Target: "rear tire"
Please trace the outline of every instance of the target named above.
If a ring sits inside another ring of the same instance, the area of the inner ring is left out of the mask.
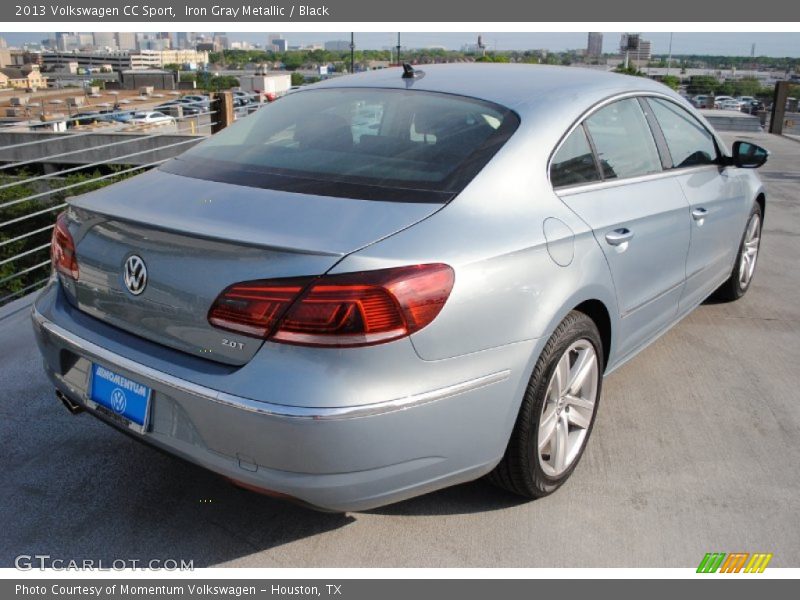
[[[595,323],[583,313],[572,310],[561,323],[548,341],[537,362],[525,393],[520,410],[503,459],[487,477],[492,483],[512,492],[531,499],[551,494],[570,477],[581,457],[592,429],[601,393],[604,359],[601,338]]]
[[[760,247],[761,232],[763,221],[761,206],[756,201],[752,209],[743,235],[740,243],[736,260],[729,279],[718,288],[714,294],[715,298],[722,301],[734,301],[742,297],[750,287],[754,276]]]

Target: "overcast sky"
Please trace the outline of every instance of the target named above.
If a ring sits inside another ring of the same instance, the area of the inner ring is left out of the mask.
[[[756,33],[673,33],[673,54],[697,54],[746,56],[750,54],[752,44],[756,43],[756,55],[800,57],[800,33],[764,32]],[[514,49],[519,50],[543,48],[556,51],[586,47],[587,35],[583,33],[493,33],[486,30],[483,34],[484,43],[491,49],[506,50]],[[402,46],[411,48],[441,46],[450,49],[460,49],[464,44],[475,43],[478,33],[443,32],[439,33],[401,33]],[[356,47],[368,49],[377,49],[396,45],[396,33],[355,33]],[[349,39],[349,32],[328,33],[289,33],[283,34],[292,46],[338,39]],[[651,41],[653,54],[666,54],[669,50],[670,33],[642,33],[643,37]],[[35,42],[55,34],[37,33],[15,33],[0,33],[12,46],[26,42]],[[228,33],[229,39],[236,41],[246,40],[264,44],[268,34],[264,32],[250,33]],[[604,52],[614,52],[618,46],[620,33],[604,33]]]

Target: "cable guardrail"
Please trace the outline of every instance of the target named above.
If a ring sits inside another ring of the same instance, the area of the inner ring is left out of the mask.
[[[15,142],[0,147],[0,209],[0,306],[37,289],[51,279],[42,272],[51,265],[48,254],[56,213],[68,207],[68,196],[115,182],[158,166],[208,134],[256,111],[266,104],[263,94],[237,91],[219,102],[197,94],[188,94],[197,98],[162,98],[160,103],[98,111],[92,109],[105,109],[109,103],[92,104],[69,108],[72,114],[42,120],[31,118],[0,124],[1,139]],[[154,122],[140,122],[136,116],[155,112],[165,115]],[[80,155],[94,152],[86,160]],[[56,169],[49,173],[44,165]],[[141,146],[125,146],[139,142]]]
[[[16,168],[29,165],[33,163],[38,163],[79,153],[86,152],[86,148],[79,148],[74,150],[58,153],[5,165],[0,165],[0,170]],[[129,139],[97,145],[90,148],[87,150],[98,150],[138,142],[142,140],[157,137],[162,137],[168,134],[161,132],[148,135],[144,135],[137,137],[132,137]],[[6,150],[20,147],[12,143],[12,145],[2,147],[0,150]],[[99,132],[93,132],[95,135]]]
[[[49,266],[51,261],[49,259],[33,266],[26,268],[15,273],[9,276],[3,277],[0,281],[0,286],[8,282],[28,273],[32,272],[45,266]]]
[[[135,152],[117,156],[55,172],[36,176],[0,185],[1,190],[42,180],[48,179],[94,167],[129,158],[143,154],[156,152],[192,143],[197,143],[197,139],[191,139],[164,145],[154,149],[148,148]],[[0,204],[0,209],[6,208],[27,201],[27,199],[19,199]],[[159,137],[163,134],[158,134],[151,136],[145,136],[144,140],[154,137]],[[86,150],[80,150],[82,153]],[[99,146],[94,150],[103,146]]]
[[[24,287],[10,294],[0,297],[0,306],[29,292],[34,291],[44,285],[51,278],[48,276]],[[50,264],[48,260],[46,264]]]
[[[41,250],[49,247],[51,245],[48,243],[12,256],[8,258],[0,260],[0,266],[13,262],[19,259],[32,254]]]
[[[56,225],[52,224],[17,236],[15,237],[0,241],[0,248],[5,246],[28,238],[43,232],[52,230]]]
[[[106,175],[95,177],[91,179],[31,195],[25,197],[26,201],[37,199],[67,190],[73,189],[94,183],[98,181],[102,181],[125,174],[154,167],[170,159],[166,158],[143,165],[138,165],[130,168],[117,171]],[[58,208],[66,207],[67,203],[65,202],[60,205],[39,211],[9,220],[0,223],[0,230],[9,225],[19,223],[39,215],[54,211]]]

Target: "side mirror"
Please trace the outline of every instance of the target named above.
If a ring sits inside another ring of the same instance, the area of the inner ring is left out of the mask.
[[[744,168],[758,168],[765,164],[769,155],[769,151],[751,142],[739,141],[735,141],[732,150],[733,158],[733,162],[737,167]]]

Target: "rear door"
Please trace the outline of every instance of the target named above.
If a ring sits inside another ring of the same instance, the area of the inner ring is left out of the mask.
[[[733,167],[720,166],[718,149],[713,136],[700,121],[676,103],[660,98],[648,98],[648,102],[662,132],[670,155],[668,166],[678,182],[690,206],[691,214],[691,239],[686,266],[686,285],[679,310],[689,309],[707,297],[730,273],[747,216],[748,207],[745,202],[744,191]]]
[[[638,99],[626,98],[612,103],[593,113],[571,136],[587,136],[596,157],[600,181],[583,185],[569,185],[557,191],[562,198],[591,228],[606,257],[615,286],[621,315],[619,350],[621,356],[630,353],[671,322],[677,315],[679,299],[685,282],[685,266],[689,243],[689,214],[688,205],[678,182],[663,172],[663,165],[647,120]],[[561,159],[558,151],[551,168],[551,175]]]

